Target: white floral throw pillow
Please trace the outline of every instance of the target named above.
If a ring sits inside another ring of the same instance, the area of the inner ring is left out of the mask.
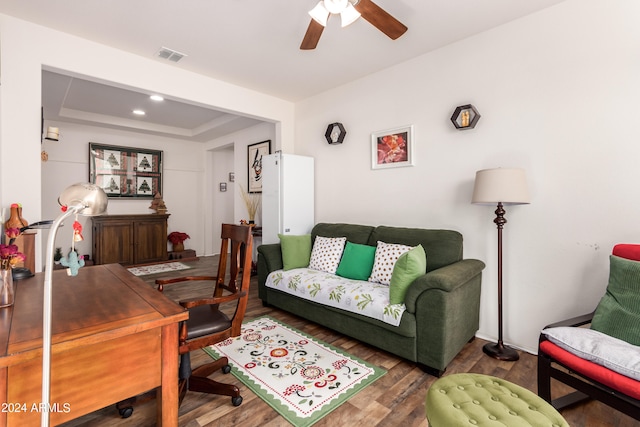
[[[374,264],[371,275],[368,280],[371,282],[375,282],[387,285],[389,285],[395,264],[400,256],[404,253],[412,249],[412,247],[410,246],[399,244],[389,244],[378,240],[375,255]]]
[[[335,274],[342,256],[346,241],[346,237],[332,238],[317,236],[314,242],[309,265],[309,268],[333,274]]]

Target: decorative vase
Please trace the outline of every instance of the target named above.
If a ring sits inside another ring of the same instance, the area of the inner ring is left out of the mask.
[[[20,205],[18,205],[17,213],[18,213],[19,220],[22,225],[22,227],[27,227],[29,224],[27,220],[22,217],[22,206]]]
[[[0,268],[0,308],[5,307],[11,306],[14,302],[15,293],[13,277],[11,268]]]
[[[5,223],[5,229],[15,228],[20,229],[27,226],[28,222],[22,218],[21,213],[22,213],[22,209],[20,205],[14,203],[11,206],[11,211],[9,219]]]
[[[182,242],[178,243],[174,243],[173,246],[173,251],[175,252],[179,252],[184,251],[184,243]]]

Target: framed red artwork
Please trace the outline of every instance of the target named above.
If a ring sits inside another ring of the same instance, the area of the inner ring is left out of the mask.
[[[401,127],[372,133],[371,138],[371,153],[372,169],[379,169],[410,166],[413,166],[413,147],[414,143],[413,132],[413,125]]]

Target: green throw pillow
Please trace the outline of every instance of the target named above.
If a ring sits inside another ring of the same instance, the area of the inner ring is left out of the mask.
[[[288,270],[296,268],[303,268],[309,266],[312,245],[311,242],[311,237],[309,234],[305,235],[287,235],[277,234],[280,240],[284,270]]]
[[[403,304],[407,290],[413,281],[426,273],[426,254],[422,246],[419,245],[402,254],[395,263],[390,281],[390,285],[389,294],[390,304]]]
[[[348,242],[346,242],[342,257],[339,265],[336,271],[336,275],[347,278],[366,281],[371,273],[373,267],[376,247]]]
[[[610,268],[609,283],[605,294],[597,306],[591,325],[592,329],[625,341],[636,346],[640,346],[640,262],[610,255]]]

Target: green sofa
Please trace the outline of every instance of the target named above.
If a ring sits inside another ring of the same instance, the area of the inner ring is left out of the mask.
[[[311,233],[312,242],[317,236],[330,237],[346,237],[349,242],[376,246],[378,241],[415,246],[422,244],[427,256],[427,272],[412,283],[405,296],[406,310],[403,314],[399,326],[393,326],[384,322],[344,310],[326,306],[265,286],[267,276],[272,272],[283,268],[281,248],[279,243],[258,246],[258,276],[259,296],[264,305],[277,307],[414,362],[428,373],[440,377],[449,363],[459,352],[467,342],[473,339],[479,327],[479,311],[481,287],[481,275],[485,265],[481,260],[463,259],[462,235],[456,231],[347,224],[320,223],[315,225]]]

